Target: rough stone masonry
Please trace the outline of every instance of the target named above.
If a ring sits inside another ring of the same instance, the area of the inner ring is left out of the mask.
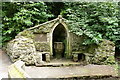
[[[7,47],[7,53],[10,57],[13,62],[16,62],[17,60],[21,60],[25,62],[28,65],[42,64],[44,59],[44,62],[50,62],[51,59],[55,58],[54,53],[55,55],[59,55],[53,51],[60,51],[54,49],[60,49],[58,48],[54,48],[54,43],[63,43],[64,45],[64,50],[62,54],[58,54],[61,55],[59,56],[64,55],[60,58],[72,59],[71,60],[80,62],[78,61],[80,60],[84,61],[88,64],[92,64],[107,65],[114,65],[116,64],[114,56],[115,54],[115,44],[112,42],[107,40],[103,40],[97,45],[86,45],[88,46],[82,45],[82,42],[86,39],[82,36],[78,36],[71,32],[70,31],[69,26],[70,28],[69,24],[66,19],[62,18],[63,17],[59,17],[55,19],[33,27],[27,29],[21,32],[12,40],[8,42]],[[65,31],[61,33],[56,33],[61,31]],[[58,34],[63,34],[61,35],[56,35]],[[57,41],[58,40],[60,41]]]

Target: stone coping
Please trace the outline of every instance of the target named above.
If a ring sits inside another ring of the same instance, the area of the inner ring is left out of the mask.
[[[25,63],[19,60],[17,61],[13,64],[9,66],[8,71],[8,77],[11,78],[31,78],[24,70]]]

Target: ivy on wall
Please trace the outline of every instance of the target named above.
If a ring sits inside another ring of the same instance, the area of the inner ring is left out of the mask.
[[[76,2],[72,3],[73,2],[69,3],[66,3],[66,10],[62,11],[61,14],[69,20],[70,26],[71,31],[78,35],[85,35],[87,38],[84,42],[83,44],[85,45],[94,44],[98,44],[102,39],[106,39],[116,42],[120,39],[120,27],[118,23],[119,22],[118,17],[118,13],[119,11],[118,6],[119,8],[118,3],[106,2],[96,2],[98,3],[92,2],[87,2],[77,3],[79,2],[75,3]],[[120,50],[120,46],[118,43],[116,47],[118,47]]]

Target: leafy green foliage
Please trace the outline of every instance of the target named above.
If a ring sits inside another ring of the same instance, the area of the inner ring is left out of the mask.
[[[85,40],[83,44],[85,45],[92,44],[98,44],[101,40],[102,39],[107,39],[115,42],[116,43],[116,47],[120,49],[120,26],[119,28],[120,22],[120,3],[104,2],[96,2],[98,3],[92,2],[81,2],[83,3],[78,2],[74,2],[74,3],[71,2],[67,3],[69,2],[62,3],[64,2],[54,3],[55,2],[50,3],[46,2],[47,3],[39,2],[16,2],[12,3],[12,2],[10,3],[2,3],[3,7],[2,13],[3,17],[2,19],[3,23],[2,31],[3,39],[2,38],[3,43],[8,41],[12,39],[21,31],[25,29],[33,26],[39,24],[57,17],[59,14],[64,15],[62,16],[68,20],[69,20],[70,26],[71,31],[78,35],[83,35],[88,38],[86,39]]]
[[[48,7],[48,11],[54,15],[55,16],[51,19],[57,18],[55,17],[59,17],[57,16],[61,14],[59,13],[64,10],[65,10],[65,3],[61,2],[45,2],[45,3]]]
[[[8,41],[12,39],[21,31],[27,28],[32,27],[36,25],[44,22],[48,20],[48,18],[54,16],[51,14],[47,13],[47,6],[42,2],[19,2],[21,3],[17,2],[16,3],[10,2],[12,3],[2,3],[3,5],[3,19],[2,17],[3,21],[3,25],[2,29],[3,37],[3,43]]]
[[[70,26],[71,31],[78,35],[84,35],[88,38],[86,39],[85,40],[83,44],[85,45],[92,44],[98,44],[102,39],[106,39],[116,42],[118,38],[119,40],[120,38],[116,34],[120,33],[119,32],[118,27],[119,29],[118,22],[118,3],[102,2],[92,3],[94,2],[84,2],[86,3],[82,2],[84,3],[66,3],[66,10],[61,12],[61,14],[69,20],[70,24],[71,28]]]

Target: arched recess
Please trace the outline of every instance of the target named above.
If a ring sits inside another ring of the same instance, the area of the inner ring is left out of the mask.
[[[55,23],[51,31],[50,36],[50,49],[51,47],[50,52],[50,54],[53,58],[53,46],[54,48],[53,43],[53,38],[54,40],[53,36],[54,38],[54,33],[58,26],[59,28],[60,24],[63,28],[61,29],[65,28],[64,29],[66,32],[66,43],[65,48],[66,48],[65,52],[67,52],[64,54],[67,54],[63,57],[69,58],[70,56],[70,41],[69,37],[70,39],[69,31],[67,25],[63,22],[59,23],[58,21],[56,24]]]

